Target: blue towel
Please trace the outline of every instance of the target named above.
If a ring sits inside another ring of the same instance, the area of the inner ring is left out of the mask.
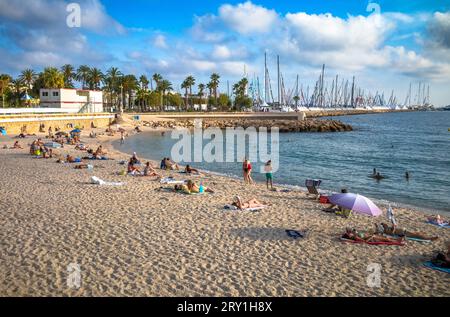
[[[440,267],[430,261],[423,263],[424,266],[429,268],[435,270],[447,273],[450,273],[450,268],[446,268]]]
[[[305,238],[306,234],[295,230],[285,230],[288,236],[295,239],[301,238]]]
[[[439,225],[439,224],[433,222],[427,221],[427,223],[438,227],[445,228],[450,228],[450,224],[446,223],[446,224]]]

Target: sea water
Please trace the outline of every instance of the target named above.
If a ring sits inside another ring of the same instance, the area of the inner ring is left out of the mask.
[[[338,192],[342,188],[376,199],[396,202],[432,211],[450,212],[450,116],[450,112],[442,111],[433,112],[411,112],[345,116],[332,118],[352,125],[355,131],[336,133],[279,133],[279,169],[274,175],[274,183],[303,187],[306,178],[322,179],[321,188]],[[137,152],[141,156],[156,160],[170,156],[172,147],[178,140],[172,139],[170,131],[165,134],[149,132],[138,134],[126,140],[125,144],[121,145],[117,142],[114,146],[127,153]],[[242,157],[233,163],[189,163],[193,167],[231,176],[241,177]],[[260,167],[264,162],[253,162],[254,169],[253,178],[259,181],[265,180],[265,175],[258,173]],[[375,167],[387,179],[377,181],[369,177]],[[408,181],[404,175],[407,170],[411,176]],[[205,140],[205,144],[211,141]]]

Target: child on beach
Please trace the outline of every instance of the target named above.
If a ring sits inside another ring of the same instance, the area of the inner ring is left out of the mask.
[[[274,190],[273,189],[273,181],[272,164],[271,160],[269,160],[266,164],[264,168],[266,175],[266,181],[267,189],[269,189],[269,185],[270,185],[270,189]]]

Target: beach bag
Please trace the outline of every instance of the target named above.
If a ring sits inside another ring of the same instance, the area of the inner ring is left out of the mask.
[[[319,201],[321,204],[329,204],[330,202],[328,197],[326,196],[320,196]]]

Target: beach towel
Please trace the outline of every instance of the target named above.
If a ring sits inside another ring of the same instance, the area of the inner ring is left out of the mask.
[[[61,144],[56,142],[48,142],[50,143],[45,143],[44,146],[48,148],[61,148]]]
[[[94,176],[92,177],[91,178],[91,184],[99,185],[104,186],[122,186],[123,184],[124,183],[114,182],[107,182],[95,176]]]
[[[447,268],[441,267],[437,265],[430,261],[423,263],[424,266],[431,269],[447,273],[450,273],[450,268]]]
[[[446,222],[442,224],[439,224],[435,222],[431,221],[427,220],[429,221],[425,221],[429,224],[443,228],[450,228],[450,224]]]
[[[184,184],[187,182],[183,180],[175,180],[175,179],[171,177],[167,177],[162,179],[161,178],[160,183],[162,184],[179,185]]]
[[[260,207],[249,208],[241,209],[244,211],[253,211],[251,212],[259,211],[266,208],[268,206],[262,206]],[[237,207],[236,206],[227,204],[227,205],[224,206],[225,211],[226,210],[241,210]]]
[[[340,237],[340,240],[341,242],[359,244],[378,245],[394,245],[403,246],[404,244],[405,243],[397,242],[373,242],[361,241],[357,241]]]
[[[423,239],[410,237],[406,237],[406,240],[420,242],[424,243],[428,243],[432,242],[431,240],[427,240]],[[393,238],[395,239],[401,237],[397,235],[386,235],[386,237]]]
[[[294,239],[302,238],[306,238],[307,232],[305,231],[302,232],[294,230],[285,230],[286,234],[290,237]]]

